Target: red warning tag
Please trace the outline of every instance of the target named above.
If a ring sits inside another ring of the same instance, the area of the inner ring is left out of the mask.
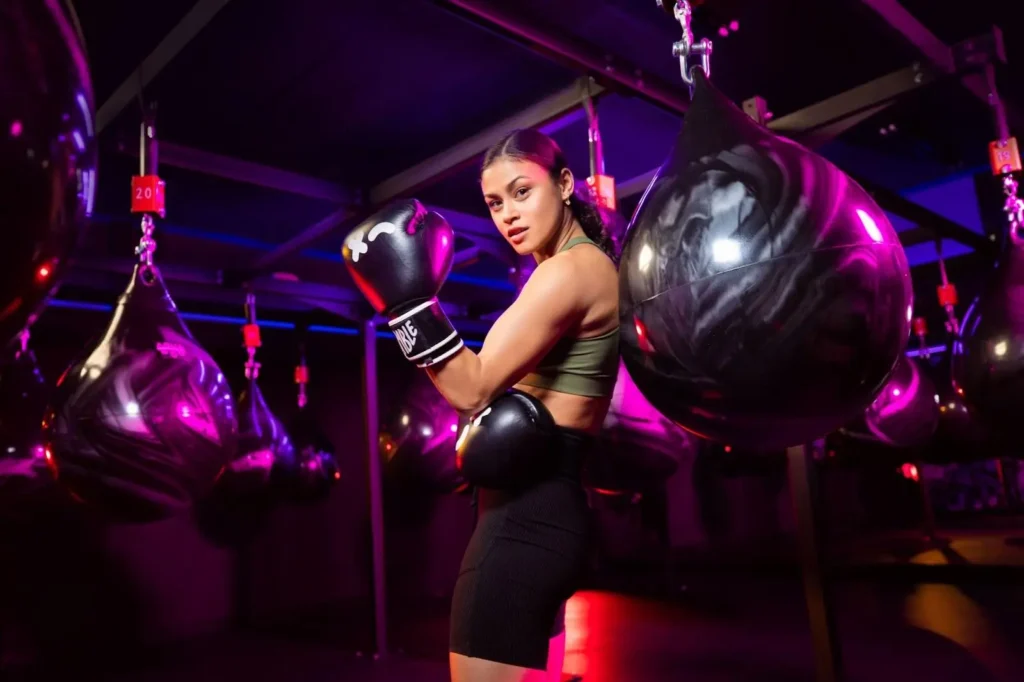
[[[994,175],[1003,175],[1007,173],[1020,171],[1022,167],[1017,141],[1013,136],[1004,141],[996,141],[990,142],[989,146],[990,160],[992,171]]]
[[[595,196],[597,201],[605,208],[612,211],[617,210],[617,204],[615,184],[614,178],[606,175],[595,175],[587,178],[587,184]]]
[[[161,217],[165,217],[165,183],[158,176],[152,175],[145,176],[132,176],[132,198],[131,209],[132,213],[144,213],[155,214]]]

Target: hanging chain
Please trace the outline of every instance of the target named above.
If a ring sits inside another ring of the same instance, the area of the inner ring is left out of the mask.
[[[998,90],[994,65],[988,62],[985,66],[984,75],[988,92],[988,100],[992,109],[998,138],[989,144],[989,152],[991,169],[994,176],[1001,177],[1004,194],[1006,198],[1003,209],[1008,219],[1010,238],[1015,241],[1021,237],[1018,233],[1024,223],[1024,202],[1018,196],[1018,183],[1013,174],[1022,170],[1020,154],[1017,140],[1011,135],[1004,106]]]
[[[1019,237],[1019,231],[1024,223],[1024,201],[1018,195],[1018,182],[1011,173],[1007,172],[1003,177],[1003,188],[1006,199],[1003,209],[1007,216],[1010,229],[1010,236],[1015,239]]]
[[[938,299],[941,307],[945,310],[947,317],[945,325],[947,331],[955,337],[959,334],[959,323],[955,311],[955,307],[958,302],[957,290],[949,281],[942,252],[942,239],[937,239],[936,244],[936,251],[940,273],[941,283],[937,288]]]
[[[153,265],[153,255],[157,249],[157,245],[153,235],[155,228],[155,224],[150,214],[144,214],[141,221],[141,227],[143,234],[139,244],[135,250],[135,254],[139,256],[139,262],[150,267]]]
[[[686,0],[677,0],[674,5],[673,12],[674,17],[681,24],[683,31],[682,39],[673,44],[673,56],[679,58],[682,79],[689,87],[692,93],[695,84],[693,70],[698,68],[702,69],[706,77],[710,78],[711,74],[710,60],[713,48],[710,40],[705,38],[695,44],[691,28],[692,14],[690,3]],[[663,6],[668,0],[659,0],[659,5]]]

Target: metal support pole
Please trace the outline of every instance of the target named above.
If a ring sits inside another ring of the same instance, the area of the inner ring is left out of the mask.
[[[923,527],[925,538],[928,543],[934,543],[937,539],[936,520],[935,522],[934,510],[926,481],[924,476],[923,461],[917,461],[916,465],[918,473],[918,484],[921,497],[923,521]]]
[[[376,322],[371,319],[363,322],[364,357],[363,362],[363,400],[369,482],[370,516],[372,540],[372,577],[376,654],[381,657],[387,655],[387,620],[385,570],[385,550],[382,478],[377,435],[379,430],[376,339]]]
[[[816,678],[818,682],[838,682],[842,681],[840,646],[835,619],[834,607],[824,583],[820,545],[820,525],[816,515],[815,503],[817,484],[812,444],[789,447],[787,453],[790,484],[797,524],[800,558],[815,658]]]

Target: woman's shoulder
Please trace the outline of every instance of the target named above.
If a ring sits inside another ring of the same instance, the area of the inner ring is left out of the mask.
[[[563,295],[573,293],[583,307],[589,308],[596,304],[603,308],[602,302],[606,299],[618,301],[618,273],[614,261],[602,250],[594,244],[581,244],[540,263],[532,277],[536,277],[544,268],[547,272],[541,276],[553,283],[551,292],[559,292]]]
[[[610,276],[617,280],[617,268],[615,263],[609,255],[596,244],[592,243],[583,243],[558,255],[562,257],[567,267],[572,267],[582,276],[588,276],[592,278],[606,278]]]

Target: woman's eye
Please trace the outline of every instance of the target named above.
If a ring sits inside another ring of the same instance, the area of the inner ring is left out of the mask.
[[[496,210],[500,207],[501,203],[500,201],[495,200],[488,203],[490,210]]]
[[[522,198],[529,192],[529,188],[523,187],[524,188],[519,188],[516,192],[515,196],[518,198]]]

